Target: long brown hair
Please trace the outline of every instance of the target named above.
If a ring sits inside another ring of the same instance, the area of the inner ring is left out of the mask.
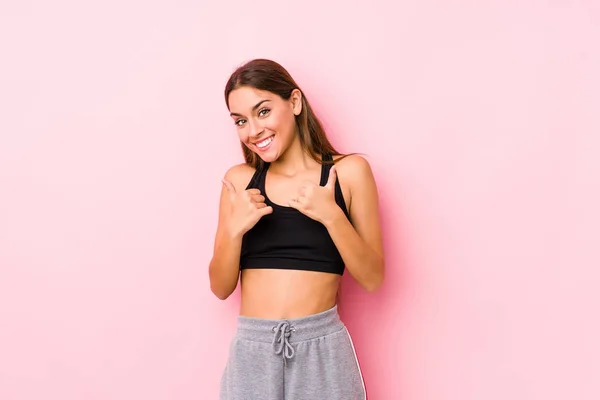
[[[316,161],[320,163],[322,154],[341,155],[329,141],[322,124],[313,111],[305,95],[286,69],[274,61],[266,59],[254,59],[241,66],[234,71],[227,82],[225,89],[225,101],[229,109],[229,95],[233,90],[246,86],[276,94],[285,100],[289,100],[293,91],[297,88],[302,94],[302,108],[300,113],[296,118],[296,123],[302,148]],[[264,166],[264,161],[242,143],[241,145],[246,163],[254,168],[259,169]]]

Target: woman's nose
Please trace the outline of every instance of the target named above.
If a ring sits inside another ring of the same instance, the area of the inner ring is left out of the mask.
[[[254,121],[250,121],[249,124],[249,134],[251,137],[255,137],[259,135],[262,131],[263,129],[261,125],[258,122]]]

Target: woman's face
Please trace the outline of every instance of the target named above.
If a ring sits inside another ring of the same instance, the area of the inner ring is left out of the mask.
[[[265,162],[273,162],[283,154],[293,141],[298,137],[295,118],[301,111],[301,95],[299,90],[295,90],[288,101],[271,92],[258,90],[251,87],[244,86],[234,90],[229,95],[229,109],[240,139],[250,150],[254,152]]]

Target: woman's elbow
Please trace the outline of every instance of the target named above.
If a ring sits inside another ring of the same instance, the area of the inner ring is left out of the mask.
[[[229,285],[226,285],[222,282],[218,282],[214,279],[210,279],[210,288],[212,292],[218,299],[222,300],[226,300],[233,292],[235,289],[235,285],[232,289]]]
[[[370,293],[374,293],[380,289],[383,283],[384,279],[385,263],[383,257],[378,260],[377,265],[373,267],[373,271],[368,280],[364,282],[363,286],[366,291]]]
[[[381,287],[383,283],[383,279],[381,278],[376,278],[378,279],[373,279],[363,285],[363,287],[367,292],[372,293],[377,292]]]
[[[231,283],[224,279],[226,277],[216,275],[211,267],[209,271],[210,290],[218,299],[222,300],[226,300],[234,291],[237,285],[237,280]]]
[[[223,290],[219,288],[215,288],[215,287],[211,285],[211,290],[214,295],[220,300],[226,300],[232,293],[233,292]]]

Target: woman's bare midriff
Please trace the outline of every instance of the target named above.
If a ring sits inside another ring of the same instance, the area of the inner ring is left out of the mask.
[[[336,304],[338,288],[340,283],[340,276],[336,274],[310,271],[271,269],[244,269],[241,275],[241,304],[240,315],[250,317],[268,319],[290,319],[299,318],[325,311],[331,308]]]

